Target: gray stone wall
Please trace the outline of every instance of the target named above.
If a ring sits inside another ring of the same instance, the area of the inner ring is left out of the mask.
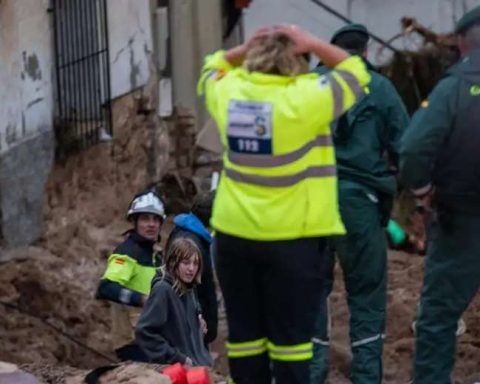
[[[54,149],[54,140],[52,131],[46,131],[19,144],[0,155],[0,260],[2,256],[2,251],[11,248],[31,243],[41,237],[43,217],[42,213],[44,201],[45,185],[53,163]]]

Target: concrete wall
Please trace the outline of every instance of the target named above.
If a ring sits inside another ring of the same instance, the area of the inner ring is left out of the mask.
[[[56,84],[54,76],[55,59],[51,13],[47,12],[51,0],[0,0],[0,227],[0,260],[2,256],[2,250],[31,243],[40,237],[42,233],[44,194],[45,185],[52,168],[55,145],[53,130],[54,121]],[[152,37],[149,0],[108,0],[111,87],[112,99],[145,85],[150,79],[149,59],[152,48]]]
[[[455,21],[467,10],[480,4],[480,0],[374,0],[324,0],[323,2],[355,21],[366,24],[372,32],[387,40],[400,32],[400,20],[402,16],[415,16],[420,22],[438,32],[447,32],[452,30]],[[279,23],[292,23],[300,25],[323,39],[329,39],[335,30],[343,25],[341,21],[315,4],[310,0],[254,0],[249,8],[245,13],[245,24],[246,36],[249,36],[258,26]],[[372,61],[381,62],[389,59],[389,55],[385,52],[378,54],[379,46],[373,42],[370,48],[370,57]],[[415,40],[409,39],[399,39],[394,43],[398,48],[409,47],[415,47]]]
[[[50,25],[47,11],[49,0],[2,0],[0,4],[0,147],[0,154],[31,137],[51,130],[53,101],[52,88],[52,50]]]
[[[108,0],[109,38],[110,53],[111,93],[112,99],[127,93],[146,84],[150,77],[149,61],[153,47],[151,25],[150,0]]]
[[[53,127],[52,59],[53,55],[49,15],[47,11],[49,0],[1,0],[0,5],[0,165],[0,247],[12,247],[33,241],[40,235],[42,226],[42,209],[44,197],[44,186],[52,165],[54,148]]]
[[[171,23],[170,30],[172,53],[173,105],[190,108],[196,111],[197,117],[197,126],[201,127],[206,119],[206,113],[203,106],[203,102],[196,97],[196,85],[204,56],[222,47],[221,0],[170,0]]]

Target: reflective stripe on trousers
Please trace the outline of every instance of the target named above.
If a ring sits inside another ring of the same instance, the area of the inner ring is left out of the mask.
[[[283,345],[281,346],[268,342],[269,357],[273,360],[289,362],[302,361],[310,360],[313,356],[313,343],[311,342],[294,345]]]
[[[367,338],[362,339],[351,343],[352,348],[360,346],[374,342],[381,339],[383,340],[385,337],[385,335],[383,334],[377,334],[377,335]]]
[[[259,355],[267,351],[267,339],[265,338],[255,340],[237,343],[229,342],[226,343],[227,349],[227,354],[229,358],[241,358],[255,356]]]
[[[312,337],[312,343],[327,347],[331,344],[330,343],[328,340],[323,340],[319,338],[314,337],[313,339]]]

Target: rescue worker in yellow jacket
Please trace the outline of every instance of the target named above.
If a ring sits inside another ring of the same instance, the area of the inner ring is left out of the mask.
[[[117,247],[108,259],[107,267],[98,287],[96,298],[112,301],[112,328],[114,349],[133,340],[133,332],[142,307],[150,291],[151,283],[157,269],[161,264],[160,256],[154,251],[154,245],[159,239],[160,230],[165,217],[164,205],[160,198],[152,191],[148,191],[136,195],[130,205],[126,218],[134,223],[134,228],[128,232],[127,239]]]
[[[326,236],[341,234],[345,231],[338,212],[335,156],[329,125],[359,99],[370,78],[363,62],[341,49],[326,43],[295,26],[275,26],[261,29],[246,43],[226,51],[220,51],[206,58],[199,84],[199,93],[205,94],[207,107],[218,126],[224,149],[224,166],[214,205],[211,223],[216,232],[215,242],[217,270],[226,305],[229,333],[227,348],[232,378],[236,384],[270,384],[273,377],[277,384],[308,383],[315,318],[318,312],[317,295],[322,286],[323,265]],[[326,75],[310,74],[305,56],[312,52],[333,70]]]

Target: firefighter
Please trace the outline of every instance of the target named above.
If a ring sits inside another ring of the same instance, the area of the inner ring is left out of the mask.
[[[148,191],[136,195],[131,203],[127,213],[127,219],[134,223],[134,228],[128,231],[126,240],[120,244],[108,258],[107,267],[98,287],[96,297],[112,302],[112,323],[113,343],[115,348],[133,340],[133,332],[136,321],[150,291],[151,283],[157,269],[161,264],[161,260],[154,249],[154,245],[159,239],[161,226],[165,218],[165,211],[163,202],[154,192]]]
[[[229,334],[227,346],[231,375],[236,384],[270,384],[273,376],[277,384],[306,384],[309,380],[309,368],[313,350],[312,339],[318,304],[316,296],[322,285],[325,236],[345,233],[338,209],[335,158],[329,124],[352,106],[363,93],[370,78],[361,59],[320,40],[295,26],[276,26],[261,29],[246,43],[226,51],[220,51],[206,58],[198,90],[205,94],[208,110],[218,126],[224,149],[224,167],[215,199],[211,223],[216,232],[216,266],[226,305]],[[306,53],[313,53],[334,70],[325,76],[309,73]]]
[[[480,226],[480,150],[480,57],[480,5],[463,16],[456,25],[458,44],[463,59],[448,71],[414,116],[411,124],[402,140],[401,153],[401,173],[404,180],[427,211],[431,210],[424,280],[417,319],[414,381],[419,384],[450,383],[455,358],[457,322],[477,292],[480,282],[480,238],[478,234]]]
[[[331,43],[347,50],[365,61],[372,79],[369,85],[369,94],[335,122],[333,134],[338,170],[340,211],[347,230],[347,235],[332,239],[329,246],[336,251],[327,254],[332,258],[337,256],[343,272],[350,314],[350,336],[353,359],[351,373],[352,383],[382,383],[382,358],[386,305],[387,259],[387,246],[385,233],[396,188],[396,180],[392,168],[397,168],[400,139],[409,121],[405,106],[391,82],[377,72],[365,58],[369,36],[367,28],[360,24],[351,24],[340,29],[332,36]],[[314,344],[314,359],[312,365],[312,384],[322,383],[326,380],[328,365],[328,353],[327,310],[326,299],[332,288],[334,271],[330,270],[324,291],[320,298],[322,311],[318,320]],[[325,74],[328,69],[321,65],[316,71]],[[330,259],[328,264],[332,269],[336,261]]]

